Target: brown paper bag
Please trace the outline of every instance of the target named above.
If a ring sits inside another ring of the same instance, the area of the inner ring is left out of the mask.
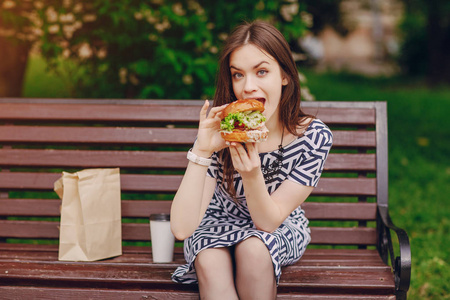
[[[54,185],[54,190],[62,200],[60,227],[59,254],[59,260],[68,261],[93,261],[120,255],[122,254],[120,183],[120,175],[119,168],[113,169],[88,169],[73,173],[63,172],[62,176]]]

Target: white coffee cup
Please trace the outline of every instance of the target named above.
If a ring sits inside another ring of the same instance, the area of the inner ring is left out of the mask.
[[[170,226],[170,214],[151,214],[150,217],[150,225],[152,246],[152,250],[153,262],[158,263],[165,263],[173,261],[174,247],[175,239],[171,231]]]

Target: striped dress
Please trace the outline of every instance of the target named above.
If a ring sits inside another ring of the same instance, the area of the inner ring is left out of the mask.
[[[222,184],[223,179],[222,165],[214,153],[212,163],[208,170],[207,175],[217,179],[217,185],[212,199],[200,224],[193,234],[184,241],[184,253],[187,263],[177,268],[172,276],[173,281],[181,283],[197,283],[194,262],[199,252],[205,249],[221,247],[230,247],[250,237],[258,237],[267,247],[271,256],[276,280],[278,285],[281,272],[281,267],[292,264],[300,259],[311,239],[308,221],[301,207],[296,208],[285,221],[272,233],[257,230],[252,220],[247,206],[240,175],[236,174],[234,180],[238,205],[226,191]],[[272,152],[260,153],[261,166],[267,166],[265,176],[267,189],[270,194],[276,190],[284,180],[290,180],[306,186],[316,186],[322,172],[324,164],[332,144],[332,134],[328,127],[319,119],[315,119],[308,127],[303,135],[284,147],[282,165],[281,169],[277,173],[266,174],[272,164],[277,161],[278,149]]]

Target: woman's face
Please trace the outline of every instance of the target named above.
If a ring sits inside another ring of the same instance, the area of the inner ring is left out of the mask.
[[[237,99],[257,98],[262,100],[265,106],[265,110],[263,114],[266,116],[267,120],[266,124],[268,125],[272,122],[277,122],[278,114],[278,105],[281,98],[282,86],[287,84],[288,80],[282,76],[280,67],[277,61],[267,53],[254,45],[250,44],[241,47],[230,54],[230,69],[233,87],[233,91]]]

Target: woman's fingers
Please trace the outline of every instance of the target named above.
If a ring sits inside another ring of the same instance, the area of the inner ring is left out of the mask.
[[[203,151],[207,151],[211,152],[218,151],[226,147],[225,141],[223,139],[220,134],[220,124],[222,112],[226,105],[215,107],[210,108],[210,104],[208,100],[206,100],[203,105],[200,111],[200,119],[196,143],[198,147]]]
[[[221,118],[222,110],[227,106],[225,105],[217,107],[212,107],[210,110],[209,107],[210,105],[208,101],[209,100],[206,100],[200,112],[200,128],[213,128],[218,129],[219,124],[221,120]]]
[[[200,121],[202,121],[206,119],[207,117],[207,111],[209,107],[209,101],[207,100],[205,100],[205,102],[202,107],[200,113]]]
[[[231,149],[234,151],[230,154],[234,155],[233,154],[237,157],[238,157],[242,160],[243,159],[248,158],[248,156],[247,152],[244,147],[245,147],[244,145],[239,143],[233,142],[231,144]]]
[[[254,159],[254,158],[258,157],[258,150],[256,144],[257,143],[245,143],[247,144],[234,143],[237,151],[237,154],[243,159],[247,159],[251,161],[255,160]]]
[[[220,106],[211,108],[211,109],[208,115],[208,118],[220,118],[221,114],[223,110],[228,104],[227,104]]]
[[[229,145],[230,153],[231,157],[234,168],[238,171],[241,171],[243,167],[243,165],[241,157],[238,150],[238,147],[243,147],[239,144],[238,146],[236,143],[232,142],[230,146]]]
[[[258,157],[258,147],[257,143],[248,143],[247,145],[247,149],[249,157],[252,158]]]
[[[208,100],[205,100],[200,112],[200,119],[201,121],[206,119],[207,118],[213,118],[218,115],[218,113],[222,111],[227,105],[228,104],[220,106],[211,108],[208,114],[208,111],[210,104]]]
[[[239,172],[248,172],[259,168],[260,164],[257,146],[253,143],[249,143],[245,144],[245,146],[239,143],[232,142],[230,146],[230,152],[233,163],[234,168]]]

